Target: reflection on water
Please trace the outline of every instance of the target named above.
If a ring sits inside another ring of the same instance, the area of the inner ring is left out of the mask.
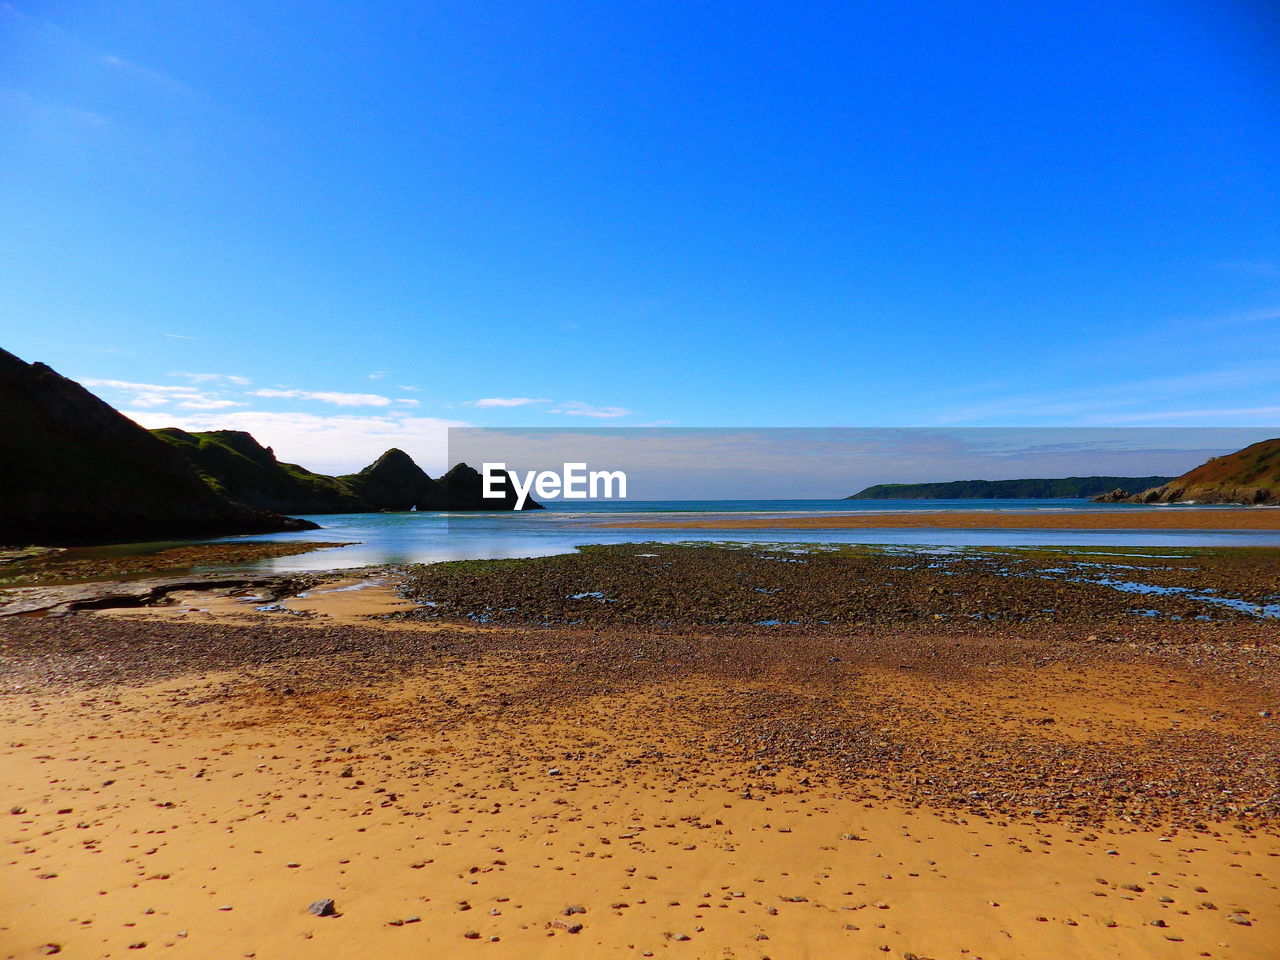
[[[953,500],[949,501],[681,501],[644,503],[549,504],[547,510],[515,513],[396,513],[311,516],[323,529],[244,538],[275,541],[353,541],[351,546],[259,562],[252,569],[287,572],[464,559],[520,558],[572,552],[577,545],[630,542],[724,542],[782,544],[812,543],[923,546],[1035,546],[1039,545],[1137,547],[1244,546],[1280,545],[1280,532],[1228,531],[1177,531],[942,529],[788,530],[608,529],[594,525],[609,519],[643,519],[647,516],[703,518],[720,514],[769,516],[892,511],[930,512],[964,510],[1055,512],[1116,509],[1086,501]]]

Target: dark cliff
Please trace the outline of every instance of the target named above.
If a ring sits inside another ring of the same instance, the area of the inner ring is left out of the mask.
[[[497,501],[483,497],[483,475],[465,463],[458,463],[440,479],[440,484],[445,490],[452,510],[515,510],[517,498],[510,473],[505,473],[506,481],[501,487],[504,496]],[[545,509],[529,496],[523,505],[524,510]]]
[[[30,364],[0,349],[0,543],[57,545],[189,538],[313,528],[314,524],[241,504],[212,488],[180,453],[77,384],[41,363]]]
[[[338,478],[375,510],[449,510],[447,495],[441,484],[430,478],[413,460],[409,455],[397,448],[390,448],[372,464],[355,474]]]

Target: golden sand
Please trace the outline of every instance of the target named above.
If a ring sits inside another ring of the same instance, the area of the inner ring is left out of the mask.
[[[797,780],[800,775],[708,763],[672,705],[700,695],[696,676],[661,690],[605,693],[539,718],[504,718],[496,700],[527,685],[555,684],[554,668],[481,659],[440,665],[376,686],[322,685],[280,689],[280,670],[196,675],[145,685],[16,694],[0,699],[0,778],[13,813],[0,812],[0,956],[33,958],[48,943],[70,957],[430,957],[907,958],[1274,958],[1280,911],[1280,838],[1219,823],[1200,831],[1153,831],[1118,822],[1101,829],[934,812]],[[1211,690],[1165,686],[1170,678],[1098,671],[1069,677],[1046,674],[955,688],[955,694],[1017,731],[1021,713],[1052,709],[1060,718],[1053,737],[1091,726],[1117,731],[1193,721],[1181,708],[1214,706]],[[310,623],[352,622],[400,603],[386,584],[319,594],[286,603],[314,611]],[[249,619],[288,616],[196,600],[149,616]],[[886,671],[878,684],[905,684],[903,696],[937,696],[908,674]],[[333,897],[339,916],[315,918],[306,906]]]

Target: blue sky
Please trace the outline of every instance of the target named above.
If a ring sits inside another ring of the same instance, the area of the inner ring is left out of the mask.
[[[428,460],[440,455],[443,426],[702,425],[784,426],[1273,425],[1280,422],[1280,32],[1272,5],[1227,2],[921,3],[142,3],[0,3],[0,345],[78,379],[148,426],[241,427],[315,468],[358,466],[393,442]]]

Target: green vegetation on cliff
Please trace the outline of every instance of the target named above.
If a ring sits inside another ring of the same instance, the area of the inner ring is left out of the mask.
[[[1139,486],[1130,488],[1144,491],[1127,497],[1107,496],[1107,500],[1123,502],[1160,503],[1191,501],[1205,503],[1280,504],[1280,437],[1259,442],[1233,453],[1213,458],[1183,475],[1151,489]]]
[[[175,428],[165,428],[151,432],[185,454],[215,490],[232,499],[266,509],[300,513],[357,512],[370,509],[363,499],[339,479],[311,472],[300,466],[277,461],[271,448],[264,447],[248,432],[228,430],[191,433]]]
[[[465,464],[458,464],[437,482],[427,475],[406,452],[393,447],[358,473],[334,477],[315,473],[295,464],[278,462],[272,449],[261,444],[247,432],[229,430],[192,433],[175,428],[162,428],[150,432],[181,453],[217,494],[262,509],[301,514],[355,513],[383,511],[514,510],[515,498],[512,491],[501,502],[483,499],[481,474]],[[540,509],[540,505],[528,500],[525,509]]]
[[[1055,479],[1022,479],[995,481],[976,480],[907,484],[877,484],[845,498],[849,500],[942,499],[1034,499],[1089,498],[1096,497],[1120,487],[1127,489],[1143,489],[1164,483],[1172,478],[1156,476],[1131,478],[1119,477],[1092,476]]]

